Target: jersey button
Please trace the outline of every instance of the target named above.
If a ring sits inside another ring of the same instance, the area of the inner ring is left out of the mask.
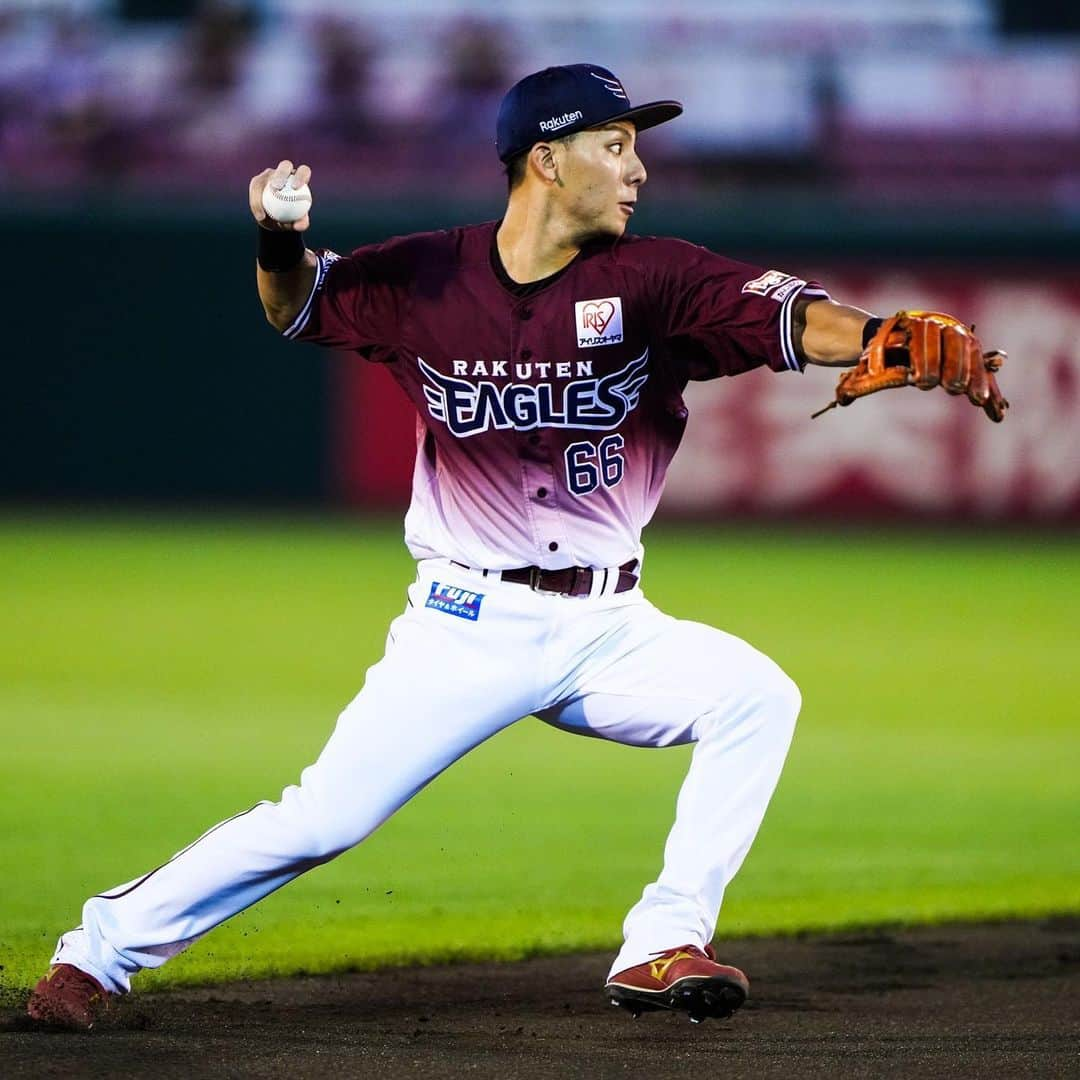
[[[557,542],[553,541],[548,544],[548,549],[553,552],[558,550],[559,546]]]
[[[544,487],[540,487],[537,491],[537,496],[542,499],[546,497],[548,493],[547,489]]]
[[[533,354],[531,350],[527,348],[523,348],[520,353],[521,360],[529,360]]]
[[[541,436],[537,434],[531,434],[528,439],[529,444],[535,446],[540,444],[541,440]]]
[[[531,308],[524,308],[519,312],[519,316],[521,320],[527,320],[531,319],[533,312]]]

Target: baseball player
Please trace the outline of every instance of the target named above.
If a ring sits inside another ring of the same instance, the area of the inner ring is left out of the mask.
[[[796,378],[805,365],[857,366],[840,380],[838,404],[887,386],[944,384],[1001,419],[1006,405],[992,376],[1002,354],[983,354],[969,329],[947,315],[905,312],[886,321],[832,301],[821,286],[786,272],[743,264],[680,240],[631,236],[626,231],[646,179],[638,133],[681,114],[679,102],[659,101],[633,107],[619,78],[595,64],[577,64],[536,72],[509,89],[498,114],[496,144],[511,187],[501,221],[393,239],[343,255],[304,247],[308,216],[288,227],[267,219],[260,200],[265,184],[281,188],[294,170],[287,160],[252,179],[249,200],[259,227],[257,287],[269,321],[288,338],[357,353],[357,362],[383,363],[417,408],[417,454],[404,538],[418,568],[385,648],[319,756],[283,794],[221,822],[156,869],[86,901],[81,925],[60,937],[50,972],[33,990],[28,1009],[39,1020],[85,1029],[140,969],[159,966],[220,923],[298,876],[359,843],[441,771],[495,733],[530,713],[565,731],[648,748],[695,743],[659,874],[629,911],[605,988],[612,1003],[630,1010],[681,1009],[693,1020],[731,1015],[749,994],[746,975],[717,961],[710,945],[724,892],[754,839],[780,774],[800,706],[799,689],[774,661],[729,633],[659,612],[643,595],[642,528],[651,518],[687,421],[685,385],[762,367]],[[295,181],[307,183],[311,169],[299,166]]]

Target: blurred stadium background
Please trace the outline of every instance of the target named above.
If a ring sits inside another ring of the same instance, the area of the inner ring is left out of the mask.
[[[807,413],[829,398],[832,376],[745,379],[691,389],[692,425],[664,509],[705,515],[819,513],[1074,520],[1080,505],[1080,24],[1077,5],[999,0],[764,1],[751,5],[701,0],[580,4],[556,0],[262,0],[258,3],[175,0],[6,0],[0,6],[0,188],[6,200],[4,286],[16,334],[6,350],[0,494],[9,499],[401,506],[405,496],[412,442],[409,412],[381,371],[280,343],[262,323],[253,290],[246,182],[255,171],[286,156],[312,163],[317,204],[312,243],[344,249],[396,232],[498,216],[505,186],[493,151],[492,120],[501,93],[517,76],[549,63],[591,58],[621,73],[635,100],[674,95],[687,104],[684,118],[641,139],[651,176],[637,230],[681,234],[727,253],[819,277],[838,297],[883,312],[902,304],[955,309],[1013,357],[1002,378],[1015,410],[1000,429],[942,396],[866,402],[808,425]]]

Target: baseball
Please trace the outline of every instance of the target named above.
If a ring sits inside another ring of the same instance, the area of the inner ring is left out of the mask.
[[[308,212],[312,204],[311,193],[307,183],[294,188],[295,174],[289,177],[281,189],[274,189],[268,183],[264,188],[262,194],[262,205],[268,216],[279,223],[294,223],[302,219]]]

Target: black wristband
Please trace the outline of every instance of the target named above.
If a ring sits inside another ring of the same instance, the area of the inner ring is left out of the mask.
[[[296,268],[304,258],[306,247],[302,233],[291,230],[271,230],[258,226],[257,257],[259,266],[265,271],[277,273],[290,271]]]
[[[864,325],[862,333],[862,348],[865,350],[869,343],[884,323],[885,319],[878,317],[871,317]]]

